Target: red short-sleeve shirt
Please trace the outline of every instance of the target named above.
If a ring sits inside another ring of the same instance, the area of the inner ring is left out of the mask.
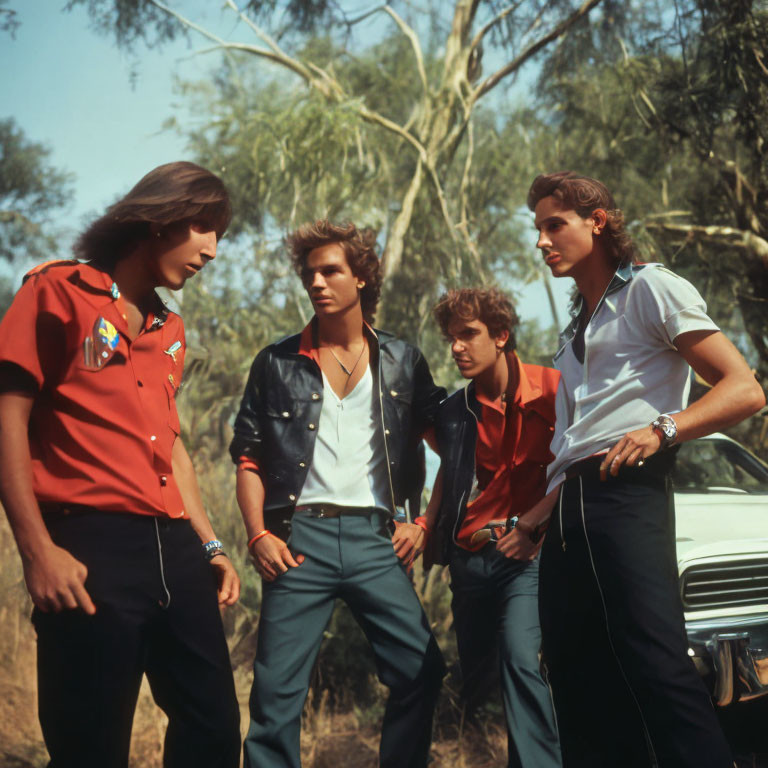
[[[473,544],[472,535],[483,527],[498,522],[502,527],[512,515],[522,516],[546,494],[546,468],[554,456],[549,449],[555,422],[555,397],[560,377],[557,370],[521,363],[515,354],[510,360],[518,367],[518,387],[513,398],[503,408],[500,398],[493,403],[477,394],[481,409],[475,453],[477,482],[479,494],[468,504],[465,516],[457,536],[457,543],[463,548],[473,551],[481,549],[486,540]]]
[[[83,262],[55,262],[31,271],[0,324],[0,362],[18,365],[34,379],[39,389],[31,412],[29,434],[35,494],[39,502],[84,505],[106,511],[123,511],[145,515],[185,517],[182,500],[172,473],[171,458],[173,444],[180,430],[175,398],[182,377],[185,346],[183,322],[157,299],[157,309],[148,315],[146,325],[137,337],[131,340],[117,288],[108,274]]]

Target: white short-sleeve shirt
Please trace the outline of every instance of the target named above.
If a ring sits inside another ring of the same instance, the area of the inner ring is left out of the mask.
[[[658,264],[626,266],[618,270],[584,331],[584,360],[580,362],[572,347],[580,305],[580,296],[571,311],[574,320],[561,337],[561,345],[553,364],[562,373],[556,399],[556,426],[551,448],[556,457],[548,468],[549,490],[560,483],[568,466],[589,456],[605,452],[628,432],[650,424],[659,414],[676,412],[685,408],[690,386],[690,368],[673,343],[681,333],[703,330],[717,331],[719,327],[706,315],[706,304],[695,288],[686,280]]]

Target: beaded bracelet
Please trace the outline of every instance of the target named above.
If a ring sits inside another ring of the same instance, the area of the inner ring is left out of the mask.
[[[222,547],[216,547],[218,548],[213,548],[205,552],[205,557],[207,561],[211,561],[214,557],[219,556],[223,556],[227,557],[226,553]]]

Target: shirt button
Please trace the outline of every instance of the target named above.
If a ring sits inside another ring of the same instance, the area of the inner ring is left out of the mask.
[[[311,430],[315,430],[316,426],[314,423],[309,423],[308,425],[308,429]]]
[[[138,379],[137,384],[139,387],[143,387],[143,382],[139,380]]]
[[[151,435],[150,438],[151,441],[155,441],[156,440],[156,436],[155,435]]]
[[[398,392],[394,390],[390,390],[390,394],[392,397],[396,397],[398,394]]]
[[[296,500],[296,496],[294,494],[290,494],[289,496],[289,500],[293,502],[294,501]]]
[[[390,435],[390,431],[389,429],[385,429],[384,432],[385,435],[388,436]]]
[[[281,415],[282,415],[283,418],[288,418],[290,415],[290,413],[286,411],[283,411]]]
[[[165,476],[161,476],[160,478],[160,482],[161,486],[165,487],[167,484],[167,477]]]
[[[316,401],[320,399],[320,397],[319,393],[314,392],[311,396],[311,399]]]
[[[301,463],[300,461],[298,466],[301,468],[305,468],[306,465],[305,462],[302,461]]]

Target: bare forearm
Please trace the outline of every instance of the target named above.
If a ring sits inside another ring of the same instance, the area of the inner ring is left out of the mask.
[[[437,520],[438,513],[442,498],[443,478],[443,470],[441,465],[436,476],[432,491],[425,513],[426,524],[428,530],[433,530]]]
[[[0,396],[0,497],[22,557],[27,561],[53,544],[43,521],[33,490],[32,463],[28,440],[28,423],[32,400],[12,394]]]
[[[715,384],[706,394],[679,413],[673,415],[678,431],[678,443],[710,434],[734,425],[752,415],[765,404],[765,398],[757,381],[750,374],[749,378],[742,376],[726,376]]]
[[[541,524],[547,521],[550,517],[561,486],[558,486],[527,511],[521,519],[525,521],[522,526],[524,528],[530,527],[532,529]]]
[[[213,528],[205,511],[193,464],[179,436],[174,443],[172,454],[172,465],[174,477],[184,505],[184,510],[200,540],[205,543],[216,538]]]
[[[254,536],[265,529],[265,524],[263,511],[265,495],[264,485],[259,474],[249,470],[238,470],[236,485],[237,499],[249,540]]]
[[[742,356],[731,342],[721,333],[692,332],[680,335],[676,340],[680,353],[697,373],[713,387],[705,395],[674,416],[678,432],[677,441],[687,441],[734,425],[758,411],[765,403],[764,393]]]

